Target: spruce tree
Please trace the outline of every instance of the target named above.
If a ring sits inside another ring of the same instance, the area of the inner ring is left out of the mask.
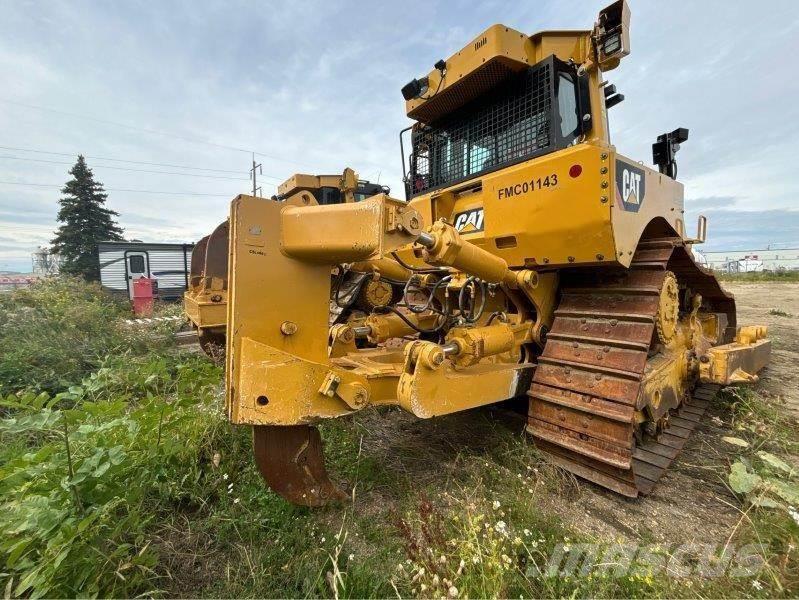
[[[119,214],[104,207],[107,196],[101,184],[94,180],[93,174],[82,155],[79,155],[76,164],[69,172],[73,177],[61,191],[64,195],[59,201],[61,206],[57,218],[61,224],[52,242],[54,251],[58,253],[62,259],[60,270],[63,273],[82,276],[87,280],[99,280],[100,276],[99,268],[98,243],[102,241],[121,240],[123,231],[113,219]]]

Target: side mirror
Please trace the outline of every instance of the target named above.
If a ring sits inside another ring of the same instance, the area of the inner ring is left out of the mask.
[[[626,0],[619,0],[600,11],[597,22],[594,27],[592,36],[595,42],[599,67],[605,72],[618,66],[620,60],[630,52],[629,28],[630,18],[630,10]]]

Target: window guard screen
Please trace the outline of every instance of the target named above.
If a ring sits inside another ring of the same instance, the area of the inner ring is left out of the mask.
[[[411,196],[454,183],[505,165],[515,163],[569,144],[578,132],[562,132],[562,118],[555,121],[559,106],[556,96],[560,68],[553,56],[530,68],[510,77],[486,95],[466,105],[449,115],[429,125],[416,124],[411,135],[412,153],[409,186]],[[576,108],[576,98],[570,104]]]

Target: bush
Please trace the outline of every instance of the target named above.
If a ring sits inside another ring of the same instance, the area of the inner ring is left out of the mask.
[[[116,323],[126,307],[106,293],[96,284],[90,284],[74,279],[53,278],[44,280],[26,289],[0,295],[0,390],[4,394],[22,389],[55,392],[76,383],[97,364],[101,358],[120,345],[122,333]]]
[[[202,496],[203,463],[199,460],[204,436],[222,421],[220,411],[208,412],[219,387],[220,371],[201,356],[182,356],[179,363],[155,356],[148,358],[114,358],[80,386],[55,396],[29,393],[7,397],[1,404],[14,415],[0,421],[0,441],[7,450],[0,451],[0,539],[0,552],[6,571],[0,575],[14,595],[69,597],[79,595],[114,597],[153,592],[155,557],[147,527],[163,505],[167,507]],[[20,437],[30,450],[20,453]]]
[[[159,332],[138,330],[125,325],[123,319],[130,316],[129,305],[112,297],[97,284],[90,284],[78,279],[66,278],[47,278],[26,289],[0,295],[0,394],[4,395],[21,390],[55,393],[79,382],[89,373],[98,367],[106,356],[122,351],[142,353],[152,350],[157,343]]]
[[[201,355],[177,352],[165,328],[133,328],[124,323],[130,314],[127,304],[114,299],[97,285],[69,278],[54,278],[0,297],[0,409],[0,424],[0,585],[8,595],[39,597],[109,596],[116,597],[158,592],[153,524],[177,506],[200,505],[210,495],[205,474],[212,461],[205,439],[213,439],[219,430],[229,431],[220,410],[221,370]]]

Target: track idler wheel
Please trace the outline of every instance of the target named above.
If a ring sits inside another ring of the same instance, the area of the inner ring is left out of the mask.
[[[288,426],[253,426],[253,441],[255,461],[262,476],[271,489],[286,500],[294,504],[312,507],[319,507],[335,501],[341,501],[349,497],[330,480],[324,465],[323,448],[320,433],[316,427],[304,425]]]

